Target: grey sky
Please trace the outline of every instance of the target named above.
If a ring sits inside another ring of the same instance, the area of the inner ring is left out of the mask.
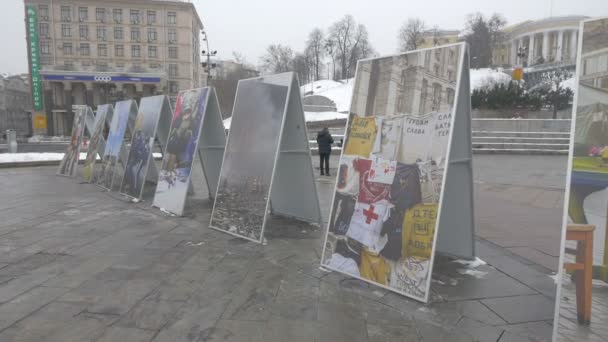
[[[238,51],[244,54],[248,62],[256,65],[268,44],[277,43],[289,45],[296,50],[302,49],[308,34],[314,27],[326,28],[345,14],[352,14],[358,22],[367,25],[372,45],[381,54],[394,53],[397,47],[396,36],[398,28],[409,17],[420,17],[431,27],[435,25],[445,29],[461,29],[467,14],[477,11],[487,14],[497,12],[503,14],[511,25],[529,19],[540,19],[551,15],[551,0],[545,0],[376,0],[241,0],[193,0],[209,35],[212,50],[218,50],[219,58],[232,58],[232,51]],[[0,56],[0,72],[17,73],[27,71],[23,0],[0,0],[0,42],[3,50]],[[553,0],[553,16],[575,14],[593,16],[608,16],[608,7],[605,0]]]

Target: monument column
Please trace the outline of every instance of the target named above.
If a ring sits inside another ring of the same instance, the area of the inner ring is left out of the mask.
[[[542,56],[546,64],[547,60],[548,62],[549,42],[549,32],[543,32],[542,51]]]
[[[531,34],[529,37],[528,53],[527,64],[528,67],[532,65],[534,61],[535,47],[534,49],[535,43],[535,34]]]
[[[577,30],[573,30],[572,32],[571,30],[570,45],[570,57],[573,62],[576,62],[577,46],[577,40],[578,34]]]
[[[563,55],[563,45],[564,31],[562,30],[560,30],[558,35],[557,48],[556,57],[556,61],[562,61]]]

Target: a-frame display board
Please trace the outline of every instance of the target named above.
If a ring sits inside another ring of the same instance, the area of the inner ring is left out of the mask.
[[[146,185],[150,182],[156,183],[158,179],[158,171],[153,158],[153,150],[156,137],[162,146],[166,146],[168,134],[170,128],[172,116],[171,106],[166,95],[156,95],[158,96],[145,97],[141,99],[138,112],[133,129],[132,138],[124,175],[122,179],[122,183],[120,187],[120,193],[132,198],[141,199]]]
[[[316,223],[322,222],[313,172],[304,116],[299,89],[299,85],[294,73],[290,72],[239,81],[232,116],[231,126],[225,151],[211,220],[210,227],[259,243],[263,241],[265,224],[269,213],[282,215]]]
[[[87,112],[92,112],[90,107],[86,106],[80,106],[75,108],[70,142],[57,171],[57,175],[70,177],[74,177],[77,173],[77,169],[80,156],[80,149],[82,142],[85,126],[85,117],[87,116]]]
[[[125,169],[129,152],[127,147],[124,143],[127,129],[132,133],[137,112],[137,103],[133,100],[124,100],[116,103],[110,124],[110,128],[102,159],[95,171],[99,176],[96,181],[99,186],[111,191],[119,185]]]
[[[195,159],[199,158],[209,190],[217,184],[221,159],[217,154],[222,154],[226,139],[217,97],[213,88],[208,87],[183,91],[179,93],[164,152],[162,165],[159,175],[153,205],[171,213],[182,216],[185,205],[192,174],[192,169]]]
[[[350,115],[321,262],[323,268],[334,270],[424,302],[428,302],[435,253],[468,258],[474,258],[473,185],[472,179],[469,76],[467,43],[459,43],[390,56],[359,61],[355,77]]]
[[[98,155],[103,157],[105,149],[105,145],[104,130],[106,126],[106,122],[111,122],[108,117],[112,117],[113,107],[109,104],[106,104],[97,106],[97,111],[95,115],[93,115],[92,111],[88,111],[85,120],[87,130],[90,138],[86,158],[81,171],[82,177],[86,183],[91,183],[96,181],[95,166]]]

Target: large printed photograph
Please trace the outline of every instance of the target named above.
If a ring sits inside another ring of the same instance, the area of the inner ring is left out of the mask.
[[[323,267],[359,278],[422,301],[428,300],[432,268],[432,260],[444,173],[447,161],[458,73],[461,62],[462,45],[453,45],[394,56],[360,61],[357,67],[349,122],[343,153],[338,170],[338,177],[322,261]]]
[[[134,198],[141,198],[143,189],[146,179],[148,168],[152,155],[158,122],[165,99],[165,96],[157,96],[142,98],[140,104],[139,111],[136,118],[131,143],[130,149],[124,175],[122,181],[120,192]]]
[[[102,159],[97,183],[103,187],[111,190],[117,173],[123,174],[119,170],[120,156],[128,124],[130,113],[134,104],[132,100],[118,102],[116,105],[115,111],[110,124],[110,128],[107,139],[103,158]]]
[[[206,108],[209,91],[208,87],[180,92],[178,96],[163,160],[153,204],[158,207],[178,215],[182,215],[189,186],[193,163],[197,152],[199,135],[200,135]]]
[[[106,117],[110,109],[111,111],[111,105],[107,104],[98,106],[95,117],[94,128],[89,141],[89,145],[86,158],[82,170],[82,175],[85,182],[91,183],[96,182],[95,175],[95,165],[99,154],[104,154],[99,152],[99,146],[103,138],[103,135],[106,124]]]
[[[568,220],[565,225],[565,247],[563,253],[562,274],[558,313],[555,324],[556,328],[555,341],[601,340],[606,338],[608,321],[607,311],[608,305],[608,236],[607,231],[608,209],[608,18],[588,21],[582,24],[582,40],[579,53],[578,88],[576,96],[574,141],[568,204]]]
[[[74,113],[73,123],[70,142],[62,160],[60,163],[58,171],[58,175],[72,177],[76,175],[76,170],[80,156],[80,149],[85,127],[85,121],[86,107],[82,106],[77,109]]]
[[[287,73],[243,81],[239,82],[230,130],[220,176],[217,194],[210,226],[258,242],[262,241],[263,229],[270,193],[271,180],[279,142],[279,138],[286,106],[289,86],[292,81],[292,73]]]

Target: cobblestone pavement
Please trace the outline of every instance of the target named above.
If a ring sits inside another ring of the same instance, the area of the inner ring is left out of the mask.
[[[254,244],[208,228],[212,205],[200,188],[188,203],[185,218],[170,217],[149,206],[150,198],[140,203],[129,203],[116,194],[104,192],[94,186],[55,176],[55,167],[0,169],[0,185],[4,194],[0,198],[0,341],[324,341],[550,341],[552,325],[554,288],[549,269],[485,239],[479,239],[476,244],[478,256],[489,264],[478,267],[476,276],[461,274],[461,266],[448,259],[438,258],[432,289],[432,304],[425,305],[354,279],[318,270],[322,236],[321,228],[275,217],[267,224],[267,245]],[[333,181],[328,177],[318,179],[318,191],[326,218]],[[509,219],[508,207],[495,210],[503,213],[502,220]],[[194,184],[202,184],[200,177],[195,175]]]
[[[600,281],[594,280],[594,285],[592,291],[592,312],[590,326],[585,326],[579,325],[577,321],[576,297],[574,284],[570,281],[569,276],[564,279],[564,283],[562,287],[560,307],[560,316],[558,330],[556,336],[556,341],[561,342],[575,342],[579,341],[600,342],[608,341],[608,285]]]

